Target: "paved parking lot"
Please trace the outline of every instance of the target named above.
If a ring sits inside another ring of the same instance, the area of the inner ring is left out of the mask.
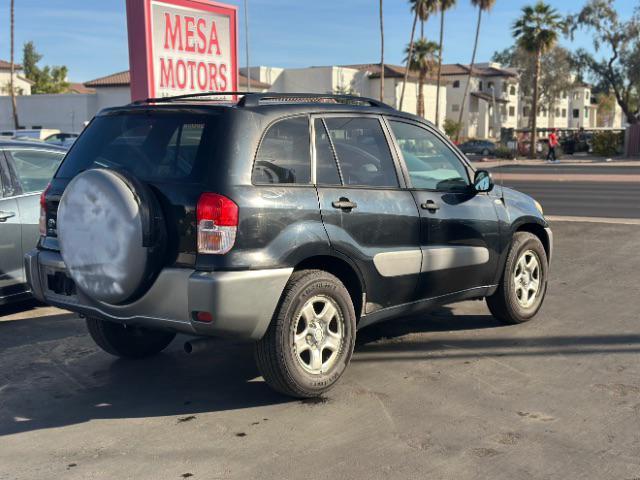
[[[543,479],[547,478],[640,479],[640,290],[640,226],[556,222],[556,250],[547,300],[539,317],[529,325],[502,327],[493,320],[483,302],[467,302],[441,309],[428,316],[377,325],[361,331],[352,364],[339,385],[324,400],[295,402],[271,392],[257,375],[249,345],[219,343],[207,351],[189,357],[181,351],[183,338],[177,339],[167,353],[152,359],[132,363],[112,358],[96,349],[79,320],[58,310],[33,310],[16,315],[16,308],[0,310],[0,475],[0,479],[100,479],[357,478]]]

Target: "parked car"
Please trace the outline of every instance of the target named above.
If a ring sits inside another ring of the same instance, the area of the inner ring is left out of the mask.
[[[60,132],[60,130],[54,129],[19,129],[15,130],[6,130],[0,131],[0,137],[7,137],[11,139],[18,140],[23,140],[27,138],[37,140],[43,140],[48,137],[55,134]]]
[[[203,102],[201,96],[157,99],[102,111],[76,141],[42,197],[41,242],[24,258],[33,292],[42,301],[77,312],[85,317],[89,333],[102,349],[115,356],[139,358],[159,353],[181,332],[204,338],[186,343],[187,352],[207,344],[207,337],[218,336],[254,341],[257,365],[266,382],[279,392],[296,397],[319,396],[337,383],[352,357],[356,330],[380,321],[423,312],[443,303],[486,298],[491,312],[504,323],[528,322],[538,312],[546,292],[548,267],[552,252],[552,235],[538,202],[509,188],[495,187],[488,171],[474,169],[463,154],[429,122],[372,100],[351,96],[255,94],[245,94],[237,103]]]
[[[496,144],[490,141],[486,140],[470,140],[459,145],[461,151],[466,154],[476,154],[486,156],[494,154],[496,149]]]
[[[71,147],[79,135],[78,133],[61,132],[47,136],[43,141],[49,144],[56,145],[67,148],[67,149]]]
[[[29,295],[24,269],[23,255],[35,247],[39,238],[40,205],[39,201],[40,195],[50,180],[65,154],[65,150],[58,147],[32,142],[20,142],[0,139],[0,304],[22,299]]]

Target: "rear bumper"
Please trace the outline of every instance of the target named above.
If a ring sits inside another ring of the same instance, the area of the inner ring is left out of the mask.
[[[255,340],[260,339],[266,332],[283,290],[293,270],[289,268],[248,271],[222,272],[205,272],[184,268],[164,268],[152,286],[141,298],[127,305],[111,305],[96,301],[88,297],[80,290],[65,293],[56,288],[59,293],[54,292],[51,287],[51,278],[58,272],[66,274],[66,267],[60,254],[56,252],[33,250],[25,256],[25,268],[33,294],[38,300],[85,315],[117,322],[171,330],[200,335],[223,336]],[[207,323],[194,320],[194,312],[211,312],[214,321]]]

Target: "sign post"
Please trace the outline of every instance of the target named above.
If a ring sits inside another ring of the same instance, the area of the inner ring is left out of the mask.
[[[127,17],[132,101],[190,93],[238,91],[237,37],[237,11],[236,7],[206,0],[127,0]]]

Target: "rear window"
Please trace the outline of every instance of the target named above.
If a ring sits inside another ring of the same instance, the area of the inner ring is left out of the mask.
[[[195,114],[157,113],[144,112],[144,113],[108,115],[97,117],[75,143],[56,175],[57,178],[71,178],[82,171],[93,168],[108,168],[125,170],[144,180],[181,180],[185,181],[198,179],[210,158],[220,116],[215,114],[199,115]]]

